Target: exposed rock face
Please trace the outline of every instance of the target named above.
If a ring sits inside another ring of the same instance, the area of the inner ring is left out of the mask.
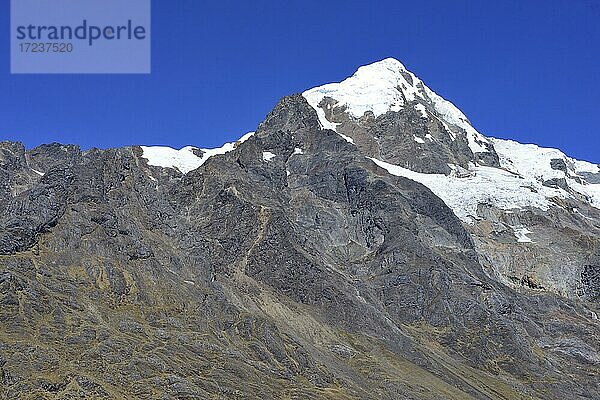
[[[381,114],[353,116],[349,104],[338,111],[330,100],[320,101],[322,114],[302,94],[283,98],[251,137],[213,153],[188,149],[203,161],[187,174],[149,159],[140,147],[82,152],[74,147],[50,145],[28,151],[15,143],[2,143],[0,165],[3,181],[0,205],[0,398],[198,398],[515,399],[594,398],[600,396],[597,377],[600,372],[598,306],[598,210],[588,201],[571,196],[556,199],[557,207],[509,212],[496,204],[476,204],[472,224],[433,189],[394,172],[391,163],[437,179],[477,179],[475,175],[502,166],[493,141],[473,132],[461,121],[444,117],[442,105],[413,75],[400,71],[405,84],[418,85],[427,98],[404,96],[402,106]],[[535,247],[514,237],[518,224],[534,231]],[[426,106],[423,119],[407,108],[417,103]],[[571,190],[574,178],[564,177]]]

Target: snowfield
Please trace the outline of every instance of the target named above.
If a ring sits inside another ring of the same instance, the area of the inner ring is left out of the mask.
[[[446,203],[463,222],[473,224],[477,219],[477,208],[479,204],[490,204],[507,211],[524,209],[532,206],[546,211],[551,205],[549,197],[565,197],[567,192],[537,185],[532,186],[532,182],[522,179],[515,175],[502,169],[480,166],[472,166],[472,176],[462,178],[440,174],[427,174],[415,172],[374,158],[369,158],[375,163],[386,170],[392,175],[404,177],[418,182],[429,188],[432,192]]]
[[[566,199],[575,195],[562,188],[549,187],[543,183],[552,179],[565,179],[569,189],[586,197],[592,206],[600,209],[600,184],[590,184],[585,182],[585,173],[600,174],[600,169],[597,165],[572,159],[555,149],[542,148],[535,145],[525,145],[512,141],[497,139],[490,139],[500,158],[502,168],[470,165],[471,176],[462,178],[450,175],[418,173],[374,158],[369,158],[392,175],[405,177],[423,184],[446,203],[462,221],[472,225],[477,218],[476,212],[478,204],[489,204],[506,211],[525,209],[531,207],[546,211],[554,204],[549,200],[554,197]],[[567,172],[551,168],[551,161],[556,159],[565,161]],[[525,242],[526,233],[518,234],[519,240]]]

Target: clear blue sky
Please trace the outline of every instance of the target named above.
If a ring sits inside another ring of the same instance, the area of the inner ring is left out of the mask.
[[[600,0],[591,0],[349,1],[239,1],[153,0],[153,58],[151,75],[9,75],[9,1],[1,1],[0,22],[4,34],[0,36],[0,139],[23,141],[29,147],[52,141],[102,148],[138,144],[218,146],[256,128],[281,96],[347,77],[359,66],[391,56],[400,60],[434,90],[457,105],[483,134],[556,147],[575,157],[600,163],[599,113],[600,97]]]

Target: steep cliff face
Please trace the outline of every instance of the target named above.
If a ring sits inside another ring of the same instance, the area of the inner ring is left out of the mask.
[[[468,187],[519,182],[530,179],[514,159],[512,171],[496,141],[478,134],[464,118],[393,59],[371,67],[391,69],[394,93],[375,85],[385,106],[373,105],[369,93],[359,93],[363,109],[335,85],[283,98],[256,131],[220,149],[173,149],[138,147],[82,152],[74,146],[49,145],[27,151],[15,143],[1,143],[0,176],[4,177],[0,205],[0,391],[1,398],[254,398],[513,399],[592,398],[600,396],[598,338],[597,212],[592,199],[579,197],[575,182],[588,190],[595,173],[589,165],[553,162],[557,170],[574,176],[565,179],[568,189],[543,186],[566,195],[547,198],[543,192],[518,210],[503,208],[504,192],[496,190],[486,202]],[[582,273],[568,275],[552,268],[564,261],[563,250]],[[363,68],[343,90],[373,90],[373,85],[360,82]],[[565,296],[548,283],[543,289],[536,279],[566,285]],[[535,264],[538,254],[544,254],[548,276]],[[569,229],[569,240],[556,244],[549,235],[563,235]],[[509,277],[513,266],[518,283]],[[538,239],[538,228],[548,239]],[[573,295],[570,284],[581,289]]]

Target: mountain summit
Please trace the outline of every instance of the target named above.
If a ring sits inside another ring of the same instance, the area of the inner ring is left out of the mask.
[[[28,151],[20,143],[0,142],[0,398],[172,399],[177,398],[279,399],[292,398],[367,399],[585,399],[600,397],[598,384],[600,324],[600,170],[598,165],[577,161],[556,150],[486,137],[477,131],[459,109],[436,94],[397,60],[388,59],[360,68],[351,78],[282,98],[256,130],[218,149],[143,147],[82,151],[77,147],[51,143]]]
[[[303,96],[317,111],[324,128],[336,130],[336,124],[330,120],[324,110],[320,110],[322,102],[326,99],[333,99],[334,101],[330,108],[341,108],[355,118],[360,118],[367,114],[376,118],[389,112],[399,112],[408,108],[412,108],[419,113],[421,118],[427,119],[432,118],[444,124],[450,138],[454,140],[455,136],[448,124],[463,130],[471,151],[475,154],[488,152],[489,141],[476,131],[462,112],[451,103],[442,98],[430,89],[417,77],[405,68],[402,63],[392,58],[387,59],[367,66],[361,67],[353,76],[340,83],[329,84],[306,91]]]

